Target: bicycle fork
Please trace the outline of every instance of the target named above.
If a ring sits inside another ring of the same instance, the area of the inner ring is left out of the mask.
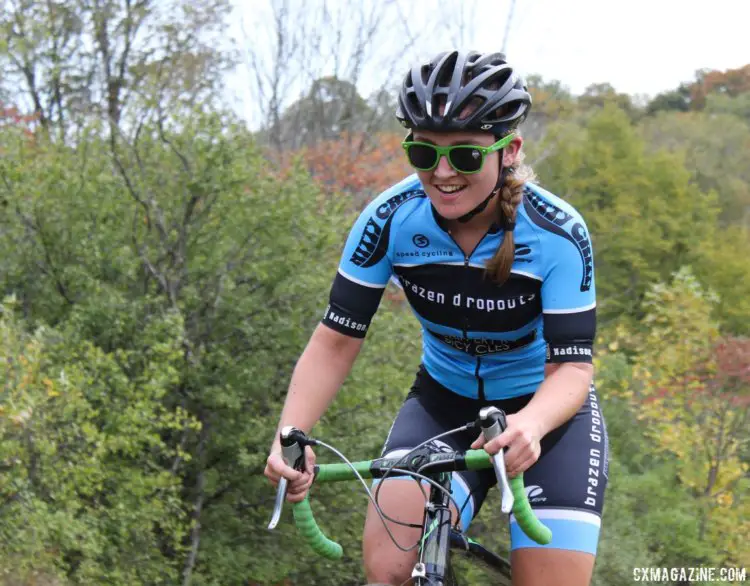
[[[420,559],[413,569],[411,576],[417,586],[443,586],[448,567],[449,544],[451,525],[450,500],[447,493],[451,490],[451,473],[443,473],[440,478],[440,483],[445,490],[432,489],[426,509],[422,541],[420,547]],[[480,409],[479,420],[485,440],[489,441],[502,433],[506,426],[505,413],[493,406]],[[493,466],[502,496],[501,509],[506,514],[513,510],[514,498],[507,475],[504,459],[504,449],[492,457]]]
[[[440,477],[440,484],[445,490],[440,490],[433,487],[426,507],[423,534],[420,545],[420,559],[414,567],[411,576],[416,586],[443,586],[445,577],[448,567],[449,543],[451,528],[451,513],[449,505],[450,501],[448,494],[451,488],[451,480],[450,473],[443,473]]]

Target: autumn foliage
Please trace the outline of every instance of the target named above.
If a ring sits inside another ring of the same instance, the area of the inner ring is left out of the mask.
[[[646,398],[647,403],[682,394],[689,388],[690,396],[684,398],[690,405],[704,397],[724,400],[730,406],[741,408],[750,406],[750,338],[726,337],[718,339],[706,358],[695,363],[690,371],[680,374],[669,380],[667,385],[659,387],[652,396]]]
[[[33,136],[32,128],[38,117],[34,115],[26,115],[21,113],[18,108],[6,104],[0,101],[0,128],[7,127],[16,127],[21,129],[29,137]]]
[[[656,452],[674,460],[680,482],[692,492],[699,516],[701,537],[706,538],[721,551],[741,552],[740,544],[750,539],[749,504],[746,495],[746,479],[749,467],[743,456],[747,425],[750,420],[750,338],[722,336],[712,315],[718,300],[712,292],[703,288],[688,269],[675,273],[671,283],[652,285],[644,304],[646,315],[641,319],[642,333],[628,338],[623,329],[621,340],[634,351],[632,379],[619,394],[629,402],[638,420],[642,421],[649,444]],[[743,553],[727,554],[727,561],[747,564],[748,558]],[[620,343],[611,343],[609,350],[618,350]]]
[[[394,184],[413,172],[406,159],[400,144],[402,137],[392,133],[381,133],[373,135],[358,133],[344,133],[338,139],[322,141],[312,146],[287,154],[282,167],[287,165],[295,157],[301,157],[315,181],[328,193],[342,193],[362,197],[357,203],[362,203]]]
[[[702,109],[706,103],[706,99],[709,94],[721,94],[733,97],[750,92],[750,64],[737,69],[731,69],[724,71],[712,70],[702,75],[700,79],[691,85],[690,90],[691,101],[693,105],[693,109]]]

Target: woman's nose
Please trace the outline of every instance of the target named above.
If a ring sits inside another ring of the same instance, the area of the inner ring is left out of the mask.
[[[456,175],[456,172],[453,168],[448,161],[446,156],[440,156],[438,163],[436,167],[433,172],[434,175],[440,177],[447,177]]]

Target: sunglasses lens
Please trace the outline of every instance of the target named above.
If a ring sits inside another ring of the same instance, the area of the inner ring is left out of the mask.
[[[464,173],[474,173],[478,171],[482,168],[484,158],[482,152],[475,148],[470,147],[457,147],[451,150],[450,155],[450,162],[457,171]]]
[[[407,155],[411,165],[416,168],[422,170],[429,170],[436,164],[437,158],[437,153],[435,149],[427,145],[410,145],[407,150]]]

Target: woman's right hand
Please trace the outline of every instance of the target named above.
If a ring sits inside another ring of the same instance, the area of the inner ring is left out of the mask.
[[[267,463],[264,472],[265,475],[276,487],[281,477],[288,479],[287,492],[287,500],[291,502],[299,502],[303,500],[307,494],[314,478],[313,472],[316,459],[311,447],[305,446],[305,471],[298,471],[285,463],[282,456],[280,449],[273,449],[267,459]]]

